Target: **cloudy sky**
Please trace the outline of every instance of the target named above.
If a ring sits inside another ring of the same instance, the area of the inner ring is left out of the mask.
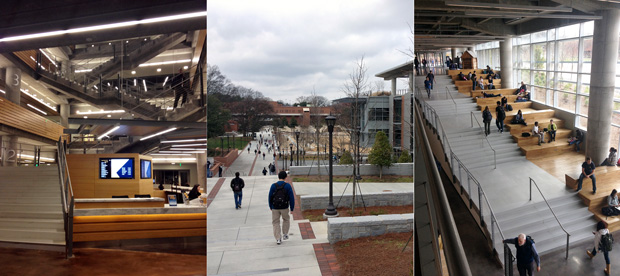
[[[405,51],[410,48],[410,26],[413,22],[413,0],[313,0],[309,1],[243,0],[208,0],[207,5],[208,14],[207,21],[207,57],[209,65],[217,65],[222,73],[235,84],[254,89],[273,99],[292,103],[299,95],[309,95],[314,87],[317,93],[331,100],[343,97],[342,86],[355,67],[355,62],[363,56],[368,70],[369,84],[381,80],[373,75],[409,61],[409,57],[399,51]],[[406,81],[399,81],[398,88],[406,88]],[[390,89],[390,82],[385,82],[385,91]]]

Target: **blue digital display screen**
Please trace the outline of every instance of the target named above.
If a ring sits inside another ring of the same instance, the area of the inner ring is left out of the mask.
[[[151,172],[152,172],[151,161],[149,160],[142,160],[141,158],[141,178],[144,179],[150,179],[152,175]]]
[[[134,179],[134,158],[100,158],[100,179]]]

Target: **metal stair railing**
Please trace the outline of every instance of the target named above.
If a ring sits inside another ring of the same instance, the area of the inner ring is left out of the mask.
[[[450,90],[448,86],[446,86],[446,94],[450,97],[454,104],[455,108],[455,111],[458,115],[458,106],[455,100],[452,96]]]
[[[565,259],[568,259],[570,235],[559,220],[557,216],[548,202],[544,195],[535,181],[530,177],[529,176],[530,188],[530,202],[532,199],[532,183],[534,184],[551,212],[558,223],[561,229],[565,232],[566,236],[566,255]]]
[[[499,253],[495,245],[496,237],[496,231],[498,232],[501,239],[505,241],[505,237],[487,197],[480,183],[461,161],[456,154],[452,151],[440,120],[435,110],[424,101],[418,99],[418,102],[422,107],[423,112],[428,112],[425,116],[427,121],[433,126],[435,132],[441,131],[444,135],[439,135],[445,153],[450,156],[449,164],[451,168],[451,172],[458,180],[461,191],[462,193],[465,188],[463,183],[465,183],[462,173],[464,171],[466,175],[467,193],[469,200],[468,204],[470,209],[475,209],[476,205],[474,202],[477,202],[477,214],[479,217],[479,225],[488,230],[487,224],[485,221],[485,216],[489,216],[491,221],[490,234],[484,233],[491,245],[495,254]],[[510,260],[507,266],[505,262],[505,275],[512,275],[512,262],[514,258],[511,250],[504,250],[504,260]],[[476,191],[476,198],[472,198],[472,182],[474,183]],[[416,97],[423,98],[420,92]]]
[[[69,171],[67,164],[64,141],[63,141],[61,136],[57,143],[57,155],[60,185],[64,227],[65,233],[65,257],[69,258],[73,256],[73,227],[74,197]]]
[[[487,142],[487,143],[494,154],[494,169],[496,169],[496,151],[492,146],[486,135],[484,133],[485,131],[480,124],[480,123],[476,117],[475,118],[474,113],[472,110],[471,115],[471,127],[473,128],[474,125],[473,124],[474,120],[476,122],[483,133],[484,136],[483,137]],[[483,142],[480,146],[484,146]]]

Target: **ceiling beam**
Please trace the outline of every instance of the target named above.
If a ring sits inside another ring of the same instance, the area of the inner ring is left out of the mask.
[[[528,17],[535,18],[543,18],[566,19],[576,19],[597,20],[602,19],[602,16],[594,15],[587,15],[565,14],[556,14],[534,13],[516,13],[504,12],[496,13],[493,11],[478,11],[474,12],[466,11],[465,14],[467,16],[481,17],[494,18],[517,18],[521,17],[528,18]]]
[[[549,11],[556,12],[572,12],[573,10],[572,8],[566,7],[539,6],[531,5],[500,4],[496,3],[474,2],[450,1],[444,1],[446,6],[452,6],[472,8],[496,8],[500,9],[523,10]]]
[[[500,36],[515,35],[516,33],[514,26],[507,26],[503,24],[479,24],[475,21],[471,19],[463,19],[462,22],[461,27],[472,30],[489,35],[494,36]]]
[[[182,127],[200,129],[206,129],[206,123],[197,122],[175,121],[161,121],[147,120],[107,119],[96,119],[69,118],[69,124],[77,124],[84,125],[82,124],[99,125],[114,125],[139,126],[164,127]]]
[[[416,40],[417,39],[430,38],[462,38],[475,40],[477,39],[481,40],[485,40],[502,39],[509,38],[509,36],[486,36],[480,35],[480,36],[460,35],[415,35]]]
[[[436,21],[424,21],[420,20],[418,21],[414,21],[414,24],[419,25],[436,25],[434,24],[443,25],[460,25],[460,22],[454,22]]]

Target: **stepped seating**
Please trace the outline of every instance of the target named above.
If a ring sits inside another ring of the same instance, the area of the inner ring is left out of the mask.
[[[470,97],[474,97],[482,98],[482,96],[481,92],[490,92],[493,94],[501,94],[506,97],[510,101],[508,102],[515,101],[517,97],[514,93],[515,89],[509,88],[501,88],[501,86],[496,89],[494,89],[488,90],[490,89],[481,90],[478,88],[474,91],[470,90],[462,93]],[[515,96],[513,97],[510,96]]]
[[[526,101],[528,102],[521,102],[509,103],[513,108],[513,110],[517,110],[517,111],[521,109],[522,110],[527,108],[531,108],[532,102],[530,101]],[[496,102],[493,106],[490,106],[487,104],[477,104],[480,109],[483,110],[485,106],[489,106],[490,110],[491,108],[496,106]],[[501,100],[501,97],[500,98]]]
[[[492,105],[494,107],[497,105],[496,102],[501,100],[502,97],[492,97],[490,98],[476,98],[476,103],[479,105],[488,105],[490,109]],[[517,96],[515,95],[505,95],[505,96],[510,104],[516,100]],[[478,95],[480,95],[480,91],[478,91]]]
[[[592,195],[592,182],[590,178],[586,178],[583,180],[582,189],[578,194],[579,196],[588,207],[589,211],[593,213],[596,219],[605,223],[611,232],[620,230],[620,216],[608,217],[603,215],[601,211],[602,207],[607,206],[607,198],[613,189],[620,189],[620,186],[616,184],[616,180],[620,177],[620,167],[614,166],[596,166],[595,174],[597,181],[597,193]],[[572,189],[576,189],[579,176],[579,174],[573,175],[565,174],[566,186]],[[580,166],[580,164],[576,164],[576,166]]]
[[[476,96],[479,96],[481,91],[491,91],[503,89],[501,83],[498,83],[494,82],[495,89],[488,89],[488,82],[484,80],[485,88],[486,89],[480,89],[479,85],[476,86],[476,88],[475,92],[478,92]],[[461,93],[471,96],[472,88],[472,84],[470,81],[469,85],[463,85],[457,86],[457,90]],[[513,91],[514,93],[514,89],[510,89]],[[511,94],[515,94],[513,93],[508,93]],[[494,94],[498,94],[496,93],[494,92]]]
[[[465,80],[458,79],[458,72],[457,75],[453,75],[449,76],[452,80],[456,82],[459,81],[469,82],[471,84],[471,79]],[[478,78],[483,77],[485,80],[488,76],[488,74],[480,74],[476,73],[476,78]],[[469,72],[472,72],[468,70],[469,71],[463,71],[463,74],[467,77]],[[495,79],[498,81],[501,79]]]
[[[455,80],[455,85],[458,87],[463,86],[467,86],[471,87],[472,85],[472,81],[470,80]],[[501,79],[495,79],[494,78],[493,83],[495,86],[499,86],[501,83]],[[488,79],[484,78],[483,82],[486,86],[488,83]]]

